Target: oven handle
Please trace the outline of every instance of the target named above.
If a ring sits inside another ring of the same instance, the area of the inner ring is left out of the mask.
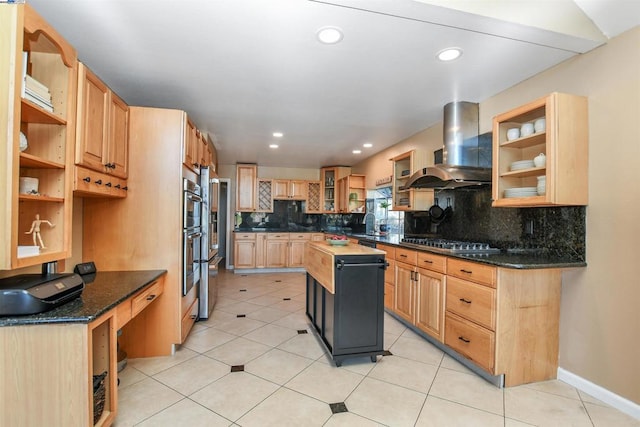
[[[189,240],[193,240],[195,238],[200,237],[204,234],[202,232],[199,232],[195,233],[187,235],[187,239]]]
[[[190,200],[198,202],[203,202],[202,196],[201,198],[200,196],[190,193],[187,194],[187,199]]]

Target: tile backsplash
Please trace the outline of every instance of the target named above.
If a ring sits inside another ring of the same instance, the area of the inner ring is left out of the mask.
[[[442,238],[469,241],[488,242],[493,246],[505,249],[540,250],[550,255],[566,256],[581,261],[585,261],[586,207],[500,208],[491,208],[491,187],[485,186],[480,188],[437,191],[435,196],[443,210],[448,204],[452,206],[451,215],[438,225],[432,224],[429,218],[428,212],[406,212],[405,217],[404,234],[430,234]]]

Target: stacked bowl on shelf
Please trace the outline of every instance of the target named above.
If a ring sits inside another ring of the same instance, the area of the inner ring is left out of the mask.
[[[537,187],[517,187],[513,188],[509,188],[504,191],[505,198],[528,197],[538,196],[538,192]]]
[[[538,181],[536,189],[537,189],[537,194],[540,195],[545,195],[546,193],[546,176],[538,176],[537,179]]]
[[[521,170],[531,168],[535,167],[534,166],[534,161],[532,160],[524,160],[520,161],[516,161],[512,163],[511,162],[510,169],[512,171]]]

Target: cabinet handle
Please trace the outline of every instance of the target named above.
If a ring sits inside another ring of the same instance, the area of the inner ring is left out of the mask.
[[[429,260],[424,260],[422,261],[429,264],[433,264],[433,261]]]
[[[102,184],[102,180],[100,179],[96,181],[95,182],[96,185],[100,185]]]
[[[471,304],[472,302],[472,301],[464,299],[465,298],[460,298],[459,301],[460,301],[467,304]]]
[[[90,177],[86,177],[82,179],[84,180],[82,181],[89,183],[91,182],[91,178]]]
[[[467,339],[462,336],[459,336],[458,339],[466,343],[470,343],[470,340]]]
[[[407,255],[405,254],[400,254],[400,257],[407,258]]]
[[[468,274],[472,274],[473,272],[468,270],[462,269],[459,270],[462,272]]]
[[[155,294],[153,294],[149,295],[146,299],[148,301],[152,301],[156,296]]]
[[[112,183],[111,182],[107,182],[109,183],[105,184],[106,187],[112,187]]]
[[[123,187],[123,190],[127,191],[128,190],[128,186],[124,186],[126,187]]]
[[[119,184],[115,185],[116,190],[117,189],[120,189],[122,187],[120,186],[122,185]]]
[[[191,315],[190,318],[192,320],[194,320],[198,317],[195,315]]]

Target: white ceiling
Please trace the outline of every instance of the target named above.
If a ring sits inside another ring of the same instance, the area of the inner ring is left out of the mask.
[[[575,55],[590,50],[623,31],[640,24],[640,0],[472,0],[331,0],[325,1],[292,0],[26,0],[77,48],[79,57],[129,104],[184,109],[199,127],[210,134],[218,150],[220,163],[255,162],[265,166],[317,168],[328,165],[353,165],[372,154],[440,121],[444,104],[456,100],[479,102]],[[327,25],[343,28],[345,40],[335,45],[321,45],[316,39],[316,29]],[[436,53],[449,45],[463,48],[463,57],[451,63],[437,62]],[[278,141],[271,134],[277,130],[285,134]],[[281,146],[276,151],[267,147],[274,141]],[[364,153],[354,156],[352,149],[362,149]],[[373,148],[363,149],[364,142],[373,143]]]

